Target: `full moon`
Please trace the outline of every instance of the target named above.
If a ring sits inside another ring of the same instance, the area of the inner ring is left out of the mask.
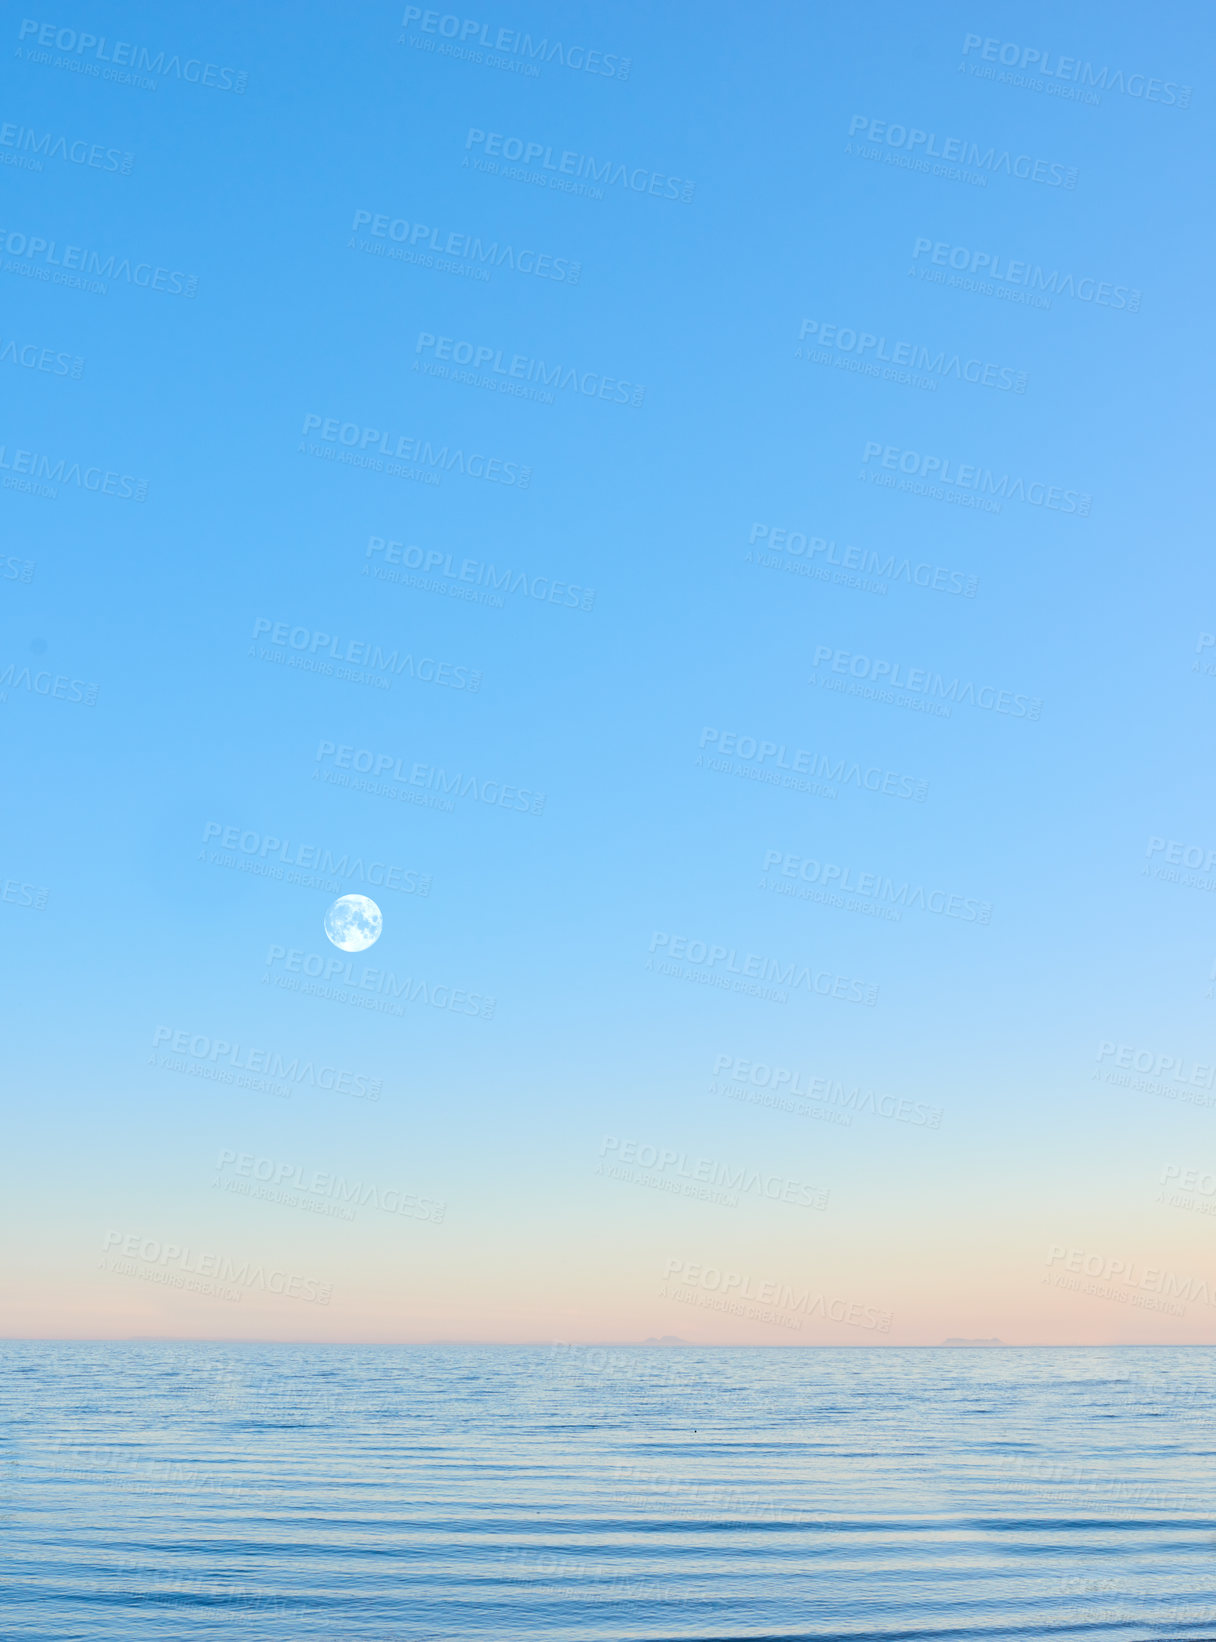
[[[339,898],[327,910],[324,920],[326,934],[331,943],[343,951],[358,952],[371,947],[378,939],[382,930],[382,914],[377,904],[368,897],[353,894]]]

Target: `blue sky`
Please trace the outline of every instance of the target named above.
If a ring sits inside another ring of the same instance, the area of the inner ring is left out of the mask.
[[[1188,1273],[1204,1266],[1200,1211],[1158,1201],[1162,1169],[1211,1161],[1203,1094],[1215,950],[1207,889],[1143,873],[1216,847],[1208,753],[1216,615],[1201,504],[1211,420],[1200,391],[1209,307],[1198,174],[1211,134],[1203,14],[940,5],[852,13],[528,6],[489,15],[309,5],[258,12],[110,7],[104,20],[9,19],[3,110],[7,166],[3,245],[6,509],[3,720],[18,795],[5,826],[5,880],[46,894],[5,896],[15,1102],[9,1199],[30,1251],[12,1275],[12,1332],[381,1339],[687,1338],[867,1345],[860,1329],[684,1313],[659,1295],[670,1259],[727,1265],[890,1309],[893,1343],[992,1333],[1015,1340],[1209,1339],[1203,1304],[1166,1318],[1129,1300],[1043,1293],[1052,1246]],[[283,987],[291,953],[333,955],[321,925],[333,891],[212,859],[226,828],[430,878],[429,894],[385,892],[376,968],[496,1002],[489,1018],[417,1001],[401,1017]],[[328,1308],[257,1295],[225,1303],[98,1262],[113,1231],[273,1262],[333,1285]],[[215,1188],[224,1151],[412,1191],[448,1205],[440,1224],[360,1212],[353,1223]],[[712,1072],[718,1056],[783,1067],[942,1111],[937,1129],[857,1111],[848,1125],[726,1098]],[[160,1029],[379,1079],[378,1102],[297,1086],[286,1100],[173,1068]],[[872,1007],[803,987],[777,1002],[646,967],[681,939],[877,989]],[[663,1188],[680,1166],[598,1175],[608,1140],[826,1189],[828,1209],[805,1214],[746,1186],[726,1205]],[[477,783],[449,812],[336,783],[343,747]],[[860,772],[821,795],[750,778],[731,734]],[[1095,1081],[1103,1043],[1170,1060],[1159,1093]],[[146,500],[59,481],[53,497],[10,487],[42,457]],[[512,573],[499,607],[411,584],[427,554],[440,585]],[[832,542],[842,577],[804,574],[779,533]],[[69,245],[112,267],[103,292],[54,282]],[[162,69],[153,89],[105,78],[118,39]],[[906,679],[959,681],[948,718],[928,713]],[[776,892],[823,882],[862,884],[850,907]],[[924,801],[864,790],[862,771],[924,783]],[[561,366],[551,404],[500,390]],[[898,921],[868,910],[880,882],[909,886]],[[551,186],[611,161],[599,198]],[[852,564],[897,566],[884,590],[847,584]],[[920,908],[932,905],[986,903],[988,923]],[[878,665],[888,700],[844,692]],[[503,806],[503,788],[545,796],[542,813]],[[178,78],[173,65],[212,64],[214,86]],[[470,345],[491,387],[458,380]],[[482,62],[438,50],[455,27]],[[538,75],[520,39],[551,41]],[[336,459],[364,441],[379,469]],[[531,182],[505,173],[532,144]],[[324,652],[330,673],[285,664]]]

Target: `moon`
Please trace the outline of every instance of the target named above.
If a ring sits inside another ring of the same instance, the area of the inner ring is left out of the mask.
[[[379,906],[368,897],[352,894],[337,899],[327,910],[324,920],[325,932],[331,943],[343,951],[358,952],[370,948],[378,939],[382,931],[382,915]]]

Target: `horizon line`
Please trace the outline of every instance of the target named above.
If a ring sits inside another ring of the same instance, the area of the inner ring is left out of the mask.
[[[240,1336],[163,1336],[155,1335],[99,1336],[92,1335],[36,1336],[0,1334],[0,1344],[15,1343],[46,1344],[213,1344],[296,1347],[433,1348],[437,1347],[602,1349],[606,1348],[668,1350],[947,1350],[951,1351],[1165,1349],[1216,1349],[1216,1342],[1017,1342],[995,1341],[883,1344],[872,1343],[693,1341],[674,1337],[644,1339],[609,1339],[571,1341],[551,1339],[494,1340],[480,1339],[384,1340],[351,1339],[289,1340]]]

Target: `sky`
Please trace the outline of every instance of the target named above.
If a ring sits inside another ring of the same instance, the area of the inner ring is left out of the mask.
[[[852,8],[516,4],[474,13],[306,2],[289,8],[112,5],[3,24],[0,412],[0,706],[10,783],[0,872],[9,1078],[3,1331],[10,1336],[355,1341],[685,1341],[755,1346],[1210,1342],[1216,1335],[1215,839],[1216,609],[1207,529],[1211,230],[1199,206],[1211,144],[1210,19],[1203,10],[942,4]],[[331,944],[325,913],[344,894],[373,898],[383,933],[361,954]]]

